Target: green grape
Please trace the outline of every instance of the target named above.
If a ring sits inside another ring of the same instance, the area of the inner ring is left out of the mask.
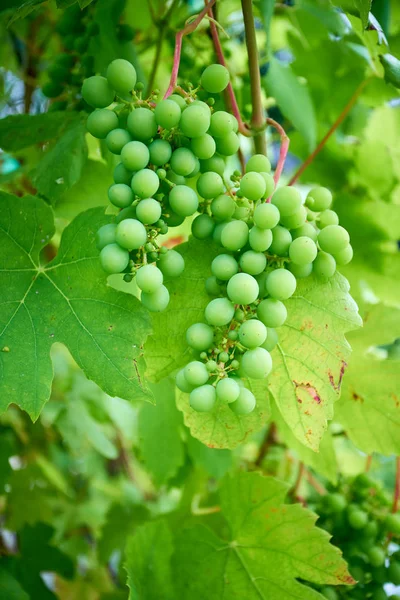
[[[245,314],[243,310],[239,308],[238,307],[235,311],[234,316],[235,320],[239,322],[243,322],[245,319]]]
[[[310,238],[315,242],[317,241],[318,233],[315,227],[310,223],[306,223],[297,228],[293,229],[291,232],[292,238],[295,239],[299,237],[303,237],[304,236]]]
[[[70,54],[65,53],[61,53],[56,56],[55,61],[56,63],[69,69],[72,67],[75,61],[75,56]]]
[[[327,210],[322,211],[319,216],[318,222],[320,229],[322,229],[327,226],[330,225],[338,225],[339,223],[339,218],[336,212],[333,211],[329,209],[325,209]]]
[[[234,220],[226,224],[223,228],[221,234],[221,244],[226,248],[232,251],[236,251],[239,250],[245,246],[248,240],[249,234],[249,230],[247,225],[242,221],[238,220]]]
[[[229,358],[229,354],[226,352],[221,352],[218,356],[219,363],[220,362],[224,363],[228,362]]]
[[[333,493],[325,495],[325,503],[329,509],[333,513],[337,513],[341,512],[345,509],[347,505],[347,501],[345,497],[341,494],[337,493]]]
[[[227,281],[234,275],[238,272],[238,264],[234,257],[230,255],[226,254],[220,254],[214,258],[211,264],[211,271],[216,278],[222,281]]]
[[[336,262],[333,256],[324,252],[318,252],[317,256],[313,264],[313,269],[314,273],[320,276],[325,278],[329,278],[333,276],[336,270]]]
[[[217,370],[218,366],[216,362],[217,361],[211,360],[206,363],[206,367],[209,372],[214,372]]]
[[[145,293],[150,294],[156,291],[163,283],[163,275],[161,271],[154,265],[149,264],[143,266],[139,268],[136,274],[136,282],[139,288]]]
[[[103,226],[97,231],[96,238],[96,245],[99,250],[101,250],[107,245],[115,243],[116,229],[116,224],[110,223]]]
[[[200,159],[206,160],[211,158],[215,154],[216,146],[215,142],[212,136],[207,133],[199,137],[191,139],[191,149],[194,154]]]
[[[131,187],[134,193],[140,198],[149,198],[155,195],[159,187],[160,181],[156,173],[149,169],[142,169],[134,174],[132,178]]]
[[[210,208],[213,215],[216,220],[221,220],[223,221],[231,218],[234,214],[236,205],[233,199],[228,195],[220,195],[212,200]]]
[[[285,228],[278,225],[272,229],[272,242],[269,249],[270,253],[275,255],[282,256],[286,256],[288,253],[290,245],[292,241],[292,237],[290,232]]]
[[[198,158],[196,156],[195,158],[195,167],[193,171],[186,177],[191,178],[192,178],[196,176],[199,173],[200,169],[200,162]]]
[[[217,111],[212,114],[211,119],[209,131],[210,135],[217,138],[219,137],[223,137],[229,134],[234,131],[235,122],[235,118],[229,113],[225,111]]]
[[[326,252],[334,254],[340,252],[348,246],[350,241],[348,232],[342,227],[338,225],[329,225],[321,230],[318,235],[318,242],[321,249]]]
[[[250,200],[255,201],[260,200],[263,196],[266,190],[266,183],[262,175],[256,172],[250,172],[245,174],[242,178],[240,182],[240,191],[242,195]]]
[[[278,208],[274,205],[270,203],[262,203],[255,208],[253,217],[255,225],[260,229],[272,229],[278,225],[280,218],[280,214]]]
[[[351,245],[349,243],[349,245],[339,252],[335,253],[334,257],[338,265],[345,265],[349,263],[352,260],[353,256],[353,249]]]
[[[154,137],[157,132],[157,122],[153,111],[147,108],[140,107],[135,109],[129,114],[127,122],[128,132],[137,140],[145,142]]]
[[[266,184],[266,190],[264,194],[264,198],[269,198],[273,193],[275,189],[275,182],[273,177],[270,173],[262,172],[261,174]]]
[[[132,171],[138,171],[145,168],[149,164],[150,155],[149,150],[146,145],[139,141],[130,141],[122,148],[121,153],[121,160],[124,166],[128,169]]]
[[[137,218],[144,224],[154,224],[160,219],[161,215],[161,206],[159,202],[152,198],[148,198],[140,201],[136,208]]]
[[[219,245],[223,245],[222,244],[221,240],[222,232],[225,227],[230,221],[224,221],[222,222],[217,224],[215,228],[212,236],[215,243]]]
[[[231,156],[237,153],[239,149],[240,145],[240,141],[236,133],[232,131],[228,134],[222,137],[216,137],[216,148],[218,153],[224,156]]]
[[[225,403],[229,404],[236,401],[238,399],[241,389],[237,382],[233,378],[225,377],[218,382],[216,386],[216,394],[218,399]]]
[[[300,209],[293,214],[289,216],[285,217],[281,217],[280,221],[281,225],[282,225],[288,229],[297,229],[305,224],[307,216],[307,211],[305,207],[301,205]]]
[[[111,88],[113,88],[119,95],[126,96],[130,91],[134,89],[137,79],[136,71],[133,65],[125,59],[115,59],[108,65],[107,72],[107,80]]]
[[[211,296],[219,296],[221,292],[221,286],[216,277],[215,276],[211,276],[206,279],[205,284],[205,288],[207,293]]]
[[[254,348],[262,345],[265,341],[267,337],[267,330],[264,324],[260,321],[256,319],[251,319],[241,324],[239,331],[239,340],[245,347],[250,348]]]
[[[118,127],[118,118],[116,114],[112,111],[107,109],[98,109],[93,112],[88,116],[87,123],[87,128],[89,132],[95,137],[99,139],[105,139],[109,132]]]
[[[246,173],[254,171],[259,173],[264,172],[269,173],[271,170],[271,164],[268,158],[261,154],[254,154],[248,161],[246,165]]]
[[[339,597],[337,593],[333,588],[328,587],[324,587],[320,590],[322,595],[329,600],[339,600]]]
[[[278,300],[285,300],[292,296],[296,289],[296,279],[292,273],[286,269],[280,268],[269,273],[266,280],[266,290],[271,297]]]
[[[82,87],[82,97],[89,105],[95,108],[105,108],[111,104],[114,100],[115,92],[110,86],[106,78],[101,76],[93,76],[84,80]]]
[[[267,294],[265,286],[266,282],[267,274],[266,270],[260,274],[255,276],[256,279],[259,285],[259,299],[260,299],[264,298]]]
[[[198,137],[205,134],[209,128],[210,124],[210,109],[200,105],[189,105],[182,113],[180,124],[180,129],[184,135],[190,138]]]
[[[270,352],[275,348],[278,343],[279,340],[278,335],[275,329],[270,327],[267,327],[267,335],[266,339],[262,345],[260,346],[263,348],[269,351]]]
[[[181,96],[177,94],[172,94],[172,95],[168,97],[168,99],[175,102],[180,108],[182,112],[187,106],[185,99]]]
[[[263,253],[250,250],[243,253],[240,258],[239,263],[242,271],[251,275],[257,275],[264,271],[266,267],[267,261],[265,256]]]
[[[289,251],[289,256],[294,264],[303,266],[313,262],[316,257],[318,252],[317,247],[314,241],[310,238],[303,236],[297,238],[290,244]]]
[[[178,126],[181,116],[181,108],[177,103],[170,99],[160,100],[155,109],[155,117],[158,124],[161,127],[169,130],[177,126]]]
[[[389,566],[388,569],[388,578],[390,582],[397,586],[400,585],[400,563],[392,561]]]
[[[151,312],[161,312],[165,310],[168,305],[170,297],[168,290],[164,285],[160,285],[153,293],[141,292],[141,301],[144,306]]]
[[[215,388],[211,385],[203,385],[193,390],[190,394],[189,400],[191,408],[199,412],[210,412],[213,408],[215,404],[216,399],[216,395]]]
[[[196,185],[199,195],[204,198],[209,199],[214,198],[222,194],[224,190],[224,184],[221,176],[214,172],[208,172],[200,175]]]
[[[263,348],[258,347],[247,351],[243,354],[241,362],[241,369],[246,377],[253,379],[263,379],[268,376],[272,369],[272,360],[268,351]]]
[[[257,317],[263,322],[265,326],[274,328],[279,327],[283,325],[287,318],[287,310],[284,304],[279,300],[271,298],[266,299],[261,301],[257,308]]]
[[[114,171],[113,176],[115,183],[122,183],[127,185],[130,186],[131,181],[133,174],[130,170],[126,169],[126,168],[122,163],[118,163],[115,168]]]
[[[100,253],[100,260],[102,267],[107,273],[112,274],[119,273],[125,270],[128,265],[129,261],[129,255],[128,251],[122,248],[116,243],[112,243],[103,247]]]
[[[192,151],[187,148],[182,147],[173,151],[170,162],[171,167],[173,171],[179,175],[188,176],[195,169],[196,163],[195,157]]]
[[[250,414],[254,409],[256,405],[256,401],[255,397],[251,391],[244,387],[241,387],[238,398],[235,402],[229,404],[229,406],[234,413],[238,416],[244,416]]]
[[[248,305],[254,302],[258,298],[259,288],[256,279],[247,273],[237,273],[229,280],[227,288],[227,295],[234,304]]]
[[[214,330],[209,325],[202,323],[195,323],[188,328],[186,332],[186,340],[189,346],[194,349],[198,351],[202,351],[207,350],[212,347],[214,338]]]
[[[279,210],[281,217],[286,217],[292,215],[298,211],[302,205],[302,201],[301,196],[297,189],[288,186],[284,186],[275,191],[272,197],[271,202],[276,205]]]
[[[327,188],[321,187],[318,187],[311,189],[307,196],[306,205],[313,210],[317,212],[322,211],[329,209],[332,203],[332,196],[331,192]]]
[[[116,230],[116,242],[122,247],[130,250],[139,248],[144,245],[147,239],[147,233],[143,224],[137,220],[128,218],[119,223]]]
[[[205,312],[205,317],[207,321],[210,325],[217,326],[222,326],[226,325],[231,322],[234,315],[235,309],[233,304],[226,298],[217,298],[210,301],[206,307]]]
[[[210,238],[212,235],[215,227],[215,223],[213,219],[209,215],[204,213],[197,216],[192,223],[191,231],[194,237],[201,240]]]
[[[206,67],[201,76],[201,84],[206,91],[213,94],[222,92],[228,85],[230,80],[229,71],[223,65],[217,64],[213,64]]]
[[[257,252],[264,252],[270,247],[273,240],[273,235],[271,230],[267,229],[260,229],[257,227],[252,227],[249,233],[249,243],[252,249]]]
[[[172,277],[176,277],[182,274],[184,270],[185,265],[183,257],[176,251],[171,249],[166,253],[161,255],[158,262],[158,266],[165,276]]]
[[[236,341],[238,338],[238,332],[236,330],[232,330],[228,332],[228,338],[233,341]]]
[[[183,185],[186,183],[186,179],[182,176],[177,174],[173,171],[170,168],[166,173],[166,179],[171,182],[177,185]]]
[[[184,371],[185,377],[189,384],[196,386],[201,386],[207,382],[209,378],[209,374],[206,368],[205,364],[199,361],[192,361],[185,366]]]
[[[106,145],[109,150],[114,154],[120,154],[123,148],[127,143],[131,141],[131,137],[125,129],[118,128],[109,132],[106,137]]]
[[[128,218],[131,218],[136,219],[136,206],[132,205],[128,207],[123,209],[116,215],[115,220],[117,224],[124,220]]]
[[[294,276],[298,279],[307,277],[312,273],[313,269],[313,265],[312,263],[301,265],[296,264],[292,262],[287,267]]]
[[[368,522],[368,514],[360,510],[356,509],[350,512],[348,516],[349,525],[354,529],[363,529],[366,525]],[[380,565],[376,565],[374,566],[378,566]]]
[[[234,219],[241,220],[248,222],[250,215],[251,210],[249,206],[248,206],[242,205],[244,206],[236,206],[235,210],[234,215],[233,214]]]
[[[194,388],[194,386],[190,385],[186,380],[184,373],[184,369],[181,369],[177,374],[175,378],[175,383],[179,390],[186,393],[190,393]]]
[[[154,139],[148,147],[150,155],[150,161],[153,165],[158,166],[164,165],[169,162],[172,154],[172,148],[169,142],[165,140],[159,139]]]
[[[371,600],[388,600],[388,597],[384,589],[382,588],[378,588],[376,589],[375,589],[372,596],[371,595]]]
[[[171,227],[176,227],[180,225],[184,222],[185,218],[186,217],[177,214],[169,208],[167,209],[168,213],[162,216],[168,226]]]
[[[200,160],[200,170],[202,173],[210,171],[216,172],[221,176],[223,176],[225,171],[225,161],[221,156],[215,155],[210,158],[205,160]]]
[[[377,546],[373,546],[368,550],[367,554],[370,564],[374,567],[378,567],[382,566],[385,562],[385,551],[381,548]],[[366,515],[366,516],[368,520],[368,516]],[[364,514],[366,513],[361,513]],[[350,520],[350,515],[349,518]]]
[[[114,184],[109,187],[108,193],[108,197],[111,203],[116,206],[120,208],[125,208],[131,205],[133,201],[133,193],[131,189],[128,185],[124,184]]]
[[[388,531],[396,535],[400,535],[400,514],[396,513],[398,514],[388,514],[385,520],[385,526],[387,530]]]
[[[196,192],[191,188],[185,185],[177,185],[172,188],[169,194],[169,203],[173,211],[177,214],[184,217],[191,216],[197,211],[199,202]]]

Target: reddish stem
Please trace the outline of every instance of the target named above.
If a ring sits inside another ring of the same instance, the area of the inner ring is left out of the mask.
[[[169,86],[164,96],[164,99],[169,97],[173,92],[176,87],[180,63],[183,37],[193,32],[198,26],[210,8],[212,7],[216,0],[210,0],[205,7],[192,22],[188,24],[180,31],[176,34],[175,41],[175,46],[173,64]]]
[[[290,180],[288,185],[293,185],[321,151],[328,140],[344,120],[357,100],[369,79],[366,79],[361,82],[337,119],[314,150],[299,168]]]
[[[395,482],[394,495],[392,508],[392,512],[395,513],[397,512],[399,508],[400,496],[400,457],[396,457],[396,473]]]
[[[372,455],[368,455],[366,461],[365,472],[368,472],[370,470],[372,463]]]
[[[270,118],[266,119],[267,124],[272,126],[279,132],[281,139],[280,153],[276,169],[274,175],[275,189],[279,181],[284,165],[289,148],[290,140],[282,126],[274,120]],[[265,202],[270,202],[272,197],[269,197]]]

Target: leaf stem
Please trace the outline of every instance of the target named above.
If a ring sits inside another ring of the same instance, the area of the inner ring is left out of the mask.
[[[400,496],[400,457],[396,457],[396,473],[395,480],[394,495],[392,509],[392,513],[396,513],[397,512],[399,508]]]
[[[288,185],[293,185],[321,151],[328,140],[344,120],[357,100],[369,80],[369,78],[362,81],[355,91],[350,99],[336,120],[314,150],[299,168],[290,180]]]
[[[264,460],[268,452],[270,447],[276,442],[276,438],[277,430],[275,423],[271,423],[270,427],[266,432],[264,439],[260,447],[258,455],[254,463],[255,467],[261,467]]]
[[[370,454],[367,456],[365,468],[365,472],[369,472],[370,468],[371,468],[372,460],[372,454]]]
[[[252,6],[252,0],[241,0],[242,9],[245,31],[246,45],[247,49],[251,91],[252,107],[251,128],[258,132],[254,137],[255,149],[257,153],[266,154],[266,144],[264,127],[265,125],[265,118],[261,92],[261,83],[256,36]]]

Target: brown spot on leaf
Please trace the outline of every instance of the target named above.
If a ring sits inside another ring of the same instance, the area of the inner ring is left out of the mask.
[[[299,389],[297,388],[304,389],[308,393],[317,404],[321,404],[321,398],[318,393],[315,387],[313,386],[309,383],[299,383],[293,380],[296,390]],[[296,393],[297,400],[301,402],[301,401]]]
[[[340,389],[345,370],[346,369],[348,365],[347,364],[344,360],[342,360],[339,374],[338,383],[336,384],[331,370],[329,368],[328,371],[328,375],[331,386],[338,392]]]
[[[362,404],[364,401],[364,399],[358,394],[353,390],[351,396],[354,401],[360,401]]]

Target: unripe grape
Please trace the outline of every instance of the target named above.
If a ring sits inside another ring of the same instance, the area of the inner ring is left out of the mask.
[[[106,78],[101,76],[93,76],[84,80],[82,87],[82,97],[89,105],[95,108],[105,108],[113,102],[115,94],[113,89],[110,87]]]
[[[128,116],[127,124],[128,130],[134,139],[145,142],[154,137],[157,132],[157,124],[154,112],[147,108],[140,107],[134,109]]]
[[[216,371],[218,367],[217,363],[213,360],[209,360],[206,364],[206,367],[209,372],[212,373]]]
[[[198,137],[205,134],[209,128],[211,116],[210,113],[210,108],[198,105],[189,105],[182,113],[180,124],[180,128],[183,134],[189,138]]]
[[[198,137],[191,140],[191,149],[194,154],[200,159],[209,159],[215,154],[216,146],[215,142],[212,136],[207,133],[203,135]]]
[[[400,585],[400,563],[398,562],[392,561],[389,566],[388,569],[388,580],[392,583],[397,586]]]
[[[329,225],[320,231],[318,235],[318,241],[320,248],[324,251],[328,253],[334,254],[339,252],[345,249],[348,245],[350,240],[348,232],[342,227],[338,225]]]
[[[105,139],[109,132],[119,127],[118,126],[118,118],[116,114],[112,110],[102,109],[98,109],[91,113],[88,117],[86,125],[89,132],[95,137],[99,139]]]
[[[367,553],[370,564],[375,567],[378,567],[384,564],[385,560],[385,553],[383,549],[379,547],[375,546],[372,546]]]
[[[131,188],[128,185],[120,183],[122,184],[115,184],[111,185],[108,191],[108,197],[111,203],[116,206],[120,208],[124,208],[128,207],[132,204],[133,200],[133,193]]]
[[[267,229],[260,229],[257,227],[252,227],[249,233],[249,243],[252,249],[257,252],[263,252],[267,250],[271,246],[273,239],[273,235],[271,230]]]
[[[247,225],[242,221],[238,220],[234,220],[226,224],[223,228],[221,234],[221,242],[224,247],[232,251],[236,251],[239,250],[245,246],[248,240],[249,234],[249,230]]]
[[[232,320],[235,311],[234,306],[227,298],[217,298],[211,301],[210,301],[205,310],[205,317],[207,321],[210,325],[219,326],[227,325]]]
[[[134,89],[137,79],[136,71],[133,65],[129,62],[127,60],[118,58],[114,60],[108,65],[107,72],[107,80],[111,88],[113,88],[120,96],[126,96],[130,91]]]
[[[112,223],[104,225],[97,231],[96,236],[96,245],[99,250],[101,250],[107,245],[115,243],[116,228],[116,224]]]
[[[259,291],[258,283],[252,276],[246,273],[237,273],[228,281],[227,292],[228,296],[234,304],[249,305],[257,299]]]
[[[280,300],[276,300],[272,298],[268,298],[261,301],[257,308],[257,316],[260,320],[266,327],[271,328],[279,327],[283,325],[287,318],[287,310],[284,304]]]
[[[143,169],[138,171],[133,175],[131,183],[131,187],[135,195],[142,199],[147,198],[151,198],[156,194],[159,187],[160,181],[156,173],[149,169]]]
[[[250,348],[254,348],[262,345],[265,341],[267,337],[267,330],[264,324],[260,321],[256,319],[251,319],[241,324],[239,331],[239,340],[245,347]]]
[[[280,221],[282,225],[288,229],[297,229],[306,223],[307,211],[305,207],[301,205],[300,209],[290,216],[282,217]]]
[[[218,382],[216,386],[216,392],[217,398],[226,403],[230,403],[234,402],[238,399],[241,389],[237,382],[233,378],[225,377]]]
[[[325,278],[329,278],[333,276],[336,270],[336,262],[333,256],[324,252],[318,252],[317,256],[313,264],[313,269],[314,273],[320,276]]]
[[[388,514],[385,520],[385,526],[387,530],[388,531],[396,535],[400,535],[400,516],[399,512],[394,514]]]
[[[234,200],[228,195],[220,195],[212,200],[210,208],[213,215],[216,220],[222,220],[222,221],[230,219],[233,215],[235,211],[236,206]]]
[[[329,189],[322,187],[318,187],[311,189],[307,196],[306,203],[312,210],[317,212],[329,209],[332,203],[332,194]]]
[[[114,171],[113,176],[115,183],[122,183],[127,185],[130,187],[131,180],[133,175],[133,173],[125,167],[122,163],[118,163],[115,168]]]
[[[332,493],[325,496],[325,502],[329,509],[333,513],[338,513],[342,511],[346,508],[347,504],[346,498],[342,494],[336,493]]]
[[[186,340],[189,346],[194,349],[198,351],[208,350],[212,346],[214,337],[214,331],[209,325],[202,323],[195,323],[188,328],[186,332]]]
[[[270,327],[267,327],[267,337],[263,344],[260,346],[270,352],[275,348],[278,343],[279,339],[278,335],[275,329]]]
[[[199,361],[192,361],[185,366],[184,371],[185,377],[189,384],[196,386],[201,386],[207,382],[209,378],[209,374],[206,368],[205,364]]]
[[[235,402],[229,404],[229,406],[234,413],[238,416],[244,416],[250,414],[254,409],[256,405],[256,400],[254,395],[251,391],[244,387],[241,386],[238,398]]]
[[[173,151],[170,161],[170,164],[173,171],[179,175],[188,176],[194,169],[196,165],[195,157],[192,151],[187,148],[182,147]]]
[[[208,172],[200,175],[196,185],[198,193],[202,197],[206,199],[215,198],[224,192],[224,184],[221,176],[214,172]]]
[[[181,216],[185,217],[193,215],[197,210],[199,204],[197,195],[193,189],[185,185],[176,185],[170,192],[168,200],[172,210]]]
[[[178,103],[170,99],[160,100],[155,109],[155,117],[158,125],[168,130],[176,127],[179,123],[181,116],[181,109],[178,104]]]
[[[195,166],[193,170],[188,174],[187,178],[190,179],[196,176],[200,171],[200,163],[199,159],[195,156]]]
[[[155,266],[150,264],[151,265],[145,265],[138,269],[136,276],[136,282],[139,288],[144,292],[150,294],[154,292],[162,285],[163,281],[163,275],[161,271]]]
[[[103,247],[100,253],[100,260],[102,267],[107,273],[112,274],[119,273],[125,270],[128,265],[129,261],[129,255],[128,251],[122,248],[116,243],[112,243]]]
[[[149,311],[154,312],[162,312],[168,306],[170,296],[167,288],[163,285],[160,285],[154,292],[149,294],[144,292],[141,293],[141,302]]]
[[[201,76],[201,84],[207,92],[212,93],[219,93],[223,91],[228,85],[230,79],[228,70],[223,65],[217,64],[213,64],[206,67]]]
[[[131,141],[124,145],[121,151],[121,160],[124,166],[128,169],[132,171],[138,171],[145,168],[149,164],[150,155],[149,150],[146,145],[139,141]]]
[[[291,262],[287,267],[294,276],[298,279],[307,277],[312,273],[313,269],[313,263],[306,264],[302,265],[294,264],[296,263]]]
[[[183,257],[176,250],[170,249],[167,253],[160,255],[159,260],[157,264],[161,271],[163,272],[164,276],[175,277],[181,275],[184,270],[185,265]]]
[[[229,354],[227,352],[223,351],[218,356],[218,361],[224,363],[228,362],[229,358]]]
[[[122,247],[130,250],[139,248],[144,245],[147,239],[147,233],[145,228],[142,223],[135,219],[129,219],[129,218],[122,221],[117,225],[116,234],[116,242]]]
[[[272,229],[272,242],[269,248],[270,253],[275,255],[282,256],[286,256],[288,253],[290,245],[292,241],[292,237],[290,232],[285,228],[278,225]]]
[[[178,389],[182,391],[182,392],[189,393],[194,389],[194,386],[190,385],[185,378],[184,369],[181,369],[177,374],[175,378],[175,382]]]
[[[353,249],[351,245],[349,243],[349,245],[339,252],[335,253],[334,257],[338,265],[345,265],[349,263],[352,260],[353,256]]]
[[[266,289],[270,296],[278,300],[285,300],[292,296],[296,289],[296,279],[292,273],[286,269],[276,269],[268,274],[266,281]]]
[[[199,412],[210,412],[214,407],[216,399],[216,395],[215,388],[211,385],[203,385],[198,387],[191,392],[189,400],[191,408]]]
[[[329,209],[322,211],[319,216],[318,222],[320,229],[322,229],[327,226],[330,225],[338,225],[339,223],[339,218],[336,212],[333,211]]]
[[[315,242],[310,238],[302,236],[295,239],[291,244],[289,248],[289,256],[293,262],[297,265],[305,265],[311,263],[315,260],[318,251]]]
[[[200,169],[202,173],[206,172],[211,171],[215,172],[222,176],[224,175],[225,169],[225,161],[223,157],[215,155],[208,159],[204,160],[200,160]]]
[[[226,254],[220,254],[214,258],[211,264],[211,271],[216,278],[222,281],[227,281],[234,275],[238,272],[238,264],[234,257],[230,255]]]
[[[192,235],[197,239],[201,239],[201,240],[210,238],[212,236],[215,226],[215,222],[208,214],[204,213],[197,216],[192,223]]]
[[[305,236],[306,237],[310,238],[315,242],[317,241],[318,233],[315,227],[310,223],[305,223],[299,227],[292,230],[291,233],[293,240],[299,237]]]
[[[229,113],[225,111],[215,111],[212,115],[210,125],[209,132],[212,136],[216,138],[225,136],[229,134],[234,131],[235,122],[235,118]]]
[[[184,185],[186,182],[186,178],[182,176],[177,174],[171,169],[169,169],[166,173],[166,179],[171,182],[177,185]]]
[[[362,529],[365,527],[368,522],[368,517],[367,513],[357,509],[355,509],[350,512],[349,511],[348,519],[349,525],[354,529]],[[380,565],[376,565],[374,566],[378,566]]]
[[[231,156],[237,153],[239,149],[240,145],[240,141],[236,133],[232,132],[222,137],[216,137],[216,149],[218,153],[224,156]]]
[[[211,276],[206,279],[205,284],[205,288],[207,293],[211,296],[219,296],[221,293],[221,286],[216,277],[215,276]]]
[[[158,166],[164,165],[169,162],[172,154],[172,148],[169,142],[165,140],[159,139],[154,139],[148,147],[150,155],[150,161],[153,165]]]
[[[246,377],[253,379],[263,379],[268,376],[272,369],[272,360],[268,351],[259,347],[254,349],[248,350],[243,354],[241,362],[241,368]]]
[[[253,217],[255,225],[260,229],[271,229],[277,226],[279,222],[280,218],[280,214],[278,208],[274,205],[270,203],[262,203],[255,208]]]
[[[242,271],[251,275],[257,275],[264,271],[266,267],[267,261],[265,256],[263,253],[250,250],[243,253],[240,258],[239,263]]]
[[[271,201],[279,210],[281,217],[286,217],[292,215],[298,211],[302,205],[302,201],[300,193],[294,187],[284,186],[275,191],[272,197]]]
[[[328,587],[325,587],[320,590],[320,591],[323,596],[328,600],[339,600],[339,597],[336,591],[332,588]]]
[[[116,224],[117,224],[124,220],[128,218],[131,218],[136,219],[136,207],[132,205],[128,207],[123,209],[115,216],[115,220]]]
[[[266,190],[266,183],[263,177],[259,173],[253,172],[249,172],[243,176],[240,182],[240,190],[243,196],[249,199],[249,200],[256,201],[262,198]]]
[[[114,154],[120,154],[123,148],[127,143],[131,141],[131,136],[126,130],[121,128],[117,128],[109,132],[106,137],[106,145],[109,150]]]
[[[178,94],[172,94],[172,95],[168,97],[168,100],[174,101],[180,108],[182,112],[187,106],[186,102],[184,98]]]
[[[136,208],[136,213],[137,217],[142,223],[147,224],[154,224],[160,219],[161,215],[161,207],[159,202],[152,198],[148,198],[140,201]]]
[[[264,172],[269,173],[271,170],[271,164],[268,158],[261,154],[254,154],[248,161],[246,165],[246,173],[254,171],[259,173]]]

